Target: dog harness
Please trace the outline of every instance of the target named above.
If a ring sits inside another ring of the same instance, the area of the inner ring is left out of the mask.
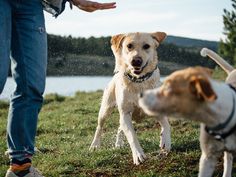
[[[229,136],[235,131],[236,131],[236,124],[228,131],[227,132],[219,133],[218,131],[222,130],[228,126],[228,125],[234,117],[235,115],[235,107],[236,101],[234,95],[233,96],[233,103],[232,110],[227,120],[223,123],[216,126],[217,127],[210,128],[206,126],[205,129],[207,133],[211,135],[217,140],[221,140],[221,141],[225,139]],[[236,87],[235,89],[232,85],[228,84],[231,89],[236,93]]]
[[[124,72],[124,76],[129,80],[132,82],[137,83],[141,83],[147,80],[152,76],[154,72],[157,68],[159,66],[156,65],[155,69],[153,71],[149,72],[144,75],[140,77],[137,77],[133,75],[129,72]]]

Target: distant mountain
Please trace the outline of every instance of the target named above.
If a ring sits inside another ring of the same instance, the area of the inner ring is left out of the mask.
[[[172,35],[168,36],[165,40],[166,43],[170,43],[174,44],[178,46],[185,47],[189,47],[200,48],[207,47],[213,50],[217,51],[218,46],[218,42],[217,41],[213,41],[197,39],[183,37],[171,36]]]
[[[95,38],[97,37],[83,38],[76,38],[69,36],[48,35],[48,46],[49,50],[48,69],[47,74],[50,75],[112,75],[115,63],[114,57],[110,45],[111,36],[103,37]],[[214,41],[201,40],[181,37],[172,36],[168,36],[164,43],[158,47],[159,65],[162,74],[167,75],[172,72],[179,69],[190,66],[203,66],[207,67],[214,68],[215,64],[212,60],[208,60],[201,57],[200,53],[200,49],[204,47],[210,48],[217,51],[218,42]]]

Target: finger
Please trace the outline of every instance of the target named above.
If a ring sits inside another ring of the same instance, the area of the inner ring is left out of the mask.
[[[116,3],[99,3],[99,6],[102,7],[115,7],[116,5]]]
[[[88,8],[96,8],[97,10],[101,8],[114,8],[116,4],[115,2],[109,3],[101,3],[90,1],[85,1],[87,2],[79,5],[85,8],[87,7]]]
[[[113,9],[117,7],[115,6],[103,6],[98,9],[102,10],[107,9]]]
[[[99,3],[97,4],[104,5],[109,5],[113,6],[116,5],[116,2],[111,2],[113,3]]]
[[[115,6],[111,6],[105,5],[107,6],[88,6],[90,7],[86,6],[80,6],[81,9],[91,12],[92,11],[101,10],[108,9],[112,9],[117,7]]]
[[[113,4],[108,3],[104,4],[100,4],[99,8],[101,9],[105,9],[116,8],[116,4]]]
[[[100,10],[113,9],[117,7],[103,7],[99,8],[99,10]]]
[[[112,9],[117,7],[115,6],[116,4],[115,2],[111,3],[99,3],[91,1],[86,1],[86,3],[82,4],[81,3],[78,7],[82,10],[89,12],[92,12],[97,10]]]

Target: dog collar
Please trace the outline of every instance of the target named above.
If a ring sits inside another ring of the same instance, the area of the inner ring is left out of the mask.
[[[129,80],[132,82],[137,83],[141,83],[149,79],[157,68],[157,64],[155,68],[153,71],[149,72],[146,74],[140,77],[137,77],[133,75],[129,72],[124,72],[124,76]]]
[[[234,117],[235,115],[235,98],[233,94],[232,98],[233,96],[233,105],[232,110],[227,120],[223,123],[216,126],[217,127],[210,128],[206,126],[205,129],[208,134],[212,135],[215,139],[220,140],[222,140],[226,138],[232,134],[236,129],[236,123],[228,132],[222,133],[216,132],[222,130],[228,126],[228,125]],[[229,85],[230,88],[235,92],[236,92],[236,90],[233,86]]]

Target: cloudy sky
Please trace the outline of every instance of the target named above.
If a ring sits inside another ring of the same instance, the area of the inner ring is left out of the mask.
[[[52,34],[69,35],[76,37],[84,37],[95,36],[95,37],[112,35],[120,33],[133,32],[140,31],[145,32],[164,31],[168,34],[171,35],[187,37],[210,40],[217,40],[224,38],[223,31],[223,21],[222,17],[224,8],[229,10],[232,9],[231,0],[142,0],[117,0],[117,8],[112,10],[102,11],[91,13],[84,12],[74,7],[73,10],[69,10],[68,4],[65,12],[56,19],[49,14],[45,13],[46,19],[47,31]],[[99,2],[111,2],[108,0],[96,0]]]

